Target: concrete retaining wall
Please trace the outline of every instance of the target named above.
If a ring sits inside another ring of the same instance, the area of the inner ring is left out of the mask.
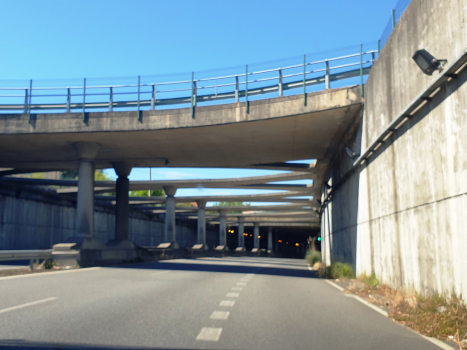
[[[464,70],[458,77],[445,85],[432,101],[422,108],[378,150],[367,166],[348,179],[335,195],[328,209],[332,219],[330,246],[335,260],[340,256],[356,265],[357,274],[375,272],[380,281],[395,287],[414,289],[425,294],[433,292],[467,296],[467,228],[467,83],[467,74]],[[449,1],[425,0],[412,0],[381,53],[371,72],[365,87],[365,114],[360,130],[362,138],[360,148],[364,150],[395,117],[436,77],[425,76],[411,59],[416,50],[424,48],[439,59],[447,59],[449,64],[467,48],[467,34],[465,24],[467,17],[467,0]],[[338,177],[335,173],[338,166],[334,164],[330,173],[335,182]]]
[[[0,194],[0,250],[17,249],[49,249],[54,244],[66,242],[68,238],[73,236],[75,231],[76,209],[72,204],[57,200],[58,204],[49,198],[22,192],[21,198],[6,194]],[[153,246],[162,243],[164,227],[164,222],[157,219],[152,219],[140,213],[131,213],[129,239],[141,246]],[[94,236],[104,244],[115,236],[115,216],[110,208],[96,207],[94,217]],[[176,232],[181,247],[190,247],[196,243],[196,222],[192,223],[177,223]],[[218,244],[218,231],[214,229],[207,229],[207,242],[210,247]]]

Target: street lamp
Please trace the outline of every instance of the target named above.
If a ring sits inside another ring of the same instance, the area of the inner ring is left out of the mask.
[[[447,60],[438,60],[427,51],[424,49],[416,51],[412,58],[418,66],[422,71],[423,73],[431,76],[435,70],[442,70],[444,66],[447,62]]]

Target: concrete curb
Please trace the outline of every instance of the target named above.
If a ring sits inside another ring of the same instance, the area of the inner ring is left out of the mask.
[[[430,337],[425,336],[421,334],[410,328],[404,326],[396,322],[395,323],[408,330],[420,336],[426,340],[439,347],[444,350],[456,350],[456,348],[438,339]],[[355,299],[386,317],[389,317],[387,312],[368,302],[362,298],[357,295],[351,294],[343,294],[347,297],[350,297]],[[337,289],[344,293],[345,289],[333,282],[329,280],[323,280]],[[309,267],[310,271],[312,269]]]

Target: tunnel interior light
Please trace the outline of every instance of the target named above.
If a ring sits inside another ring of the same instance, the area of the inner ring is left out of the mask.
[[[250,234],[250,238],[251,237],[254,235]]]
[[[280,243],[284,242],[282,240],[278,240],[279,244]]]
[[[286,244],[289,244],[289,242],[286,242]]]
[[[258,236],[258,239],[262,238],[260,237],[262,236]]]
[[[298,247],[299,245],[299,243],[294,244]]]
[[[424,74],[431,76],[435,70],[442,70],[444,66],[448,61],[443,59],[442,60],[438,60],[427,51],[424,49],[420,50],[416,51],[412,58],[420,69],[421,69]]]

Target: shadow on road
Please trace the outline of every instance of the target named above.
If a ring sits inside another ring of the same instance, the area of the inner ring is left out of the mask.
[[[285,265],[279,266],[263,266],[267,264],[259,261],[256,263],[243,263],[239,262],[225,261],[218,259],[219,263],[215,264],[211,261],[206,261],[193,259],[192,261],[184,259],[178,260],[171,260],[155,262],[129,264],[114,266],[109,266],[105,268],[136,269],[168,270],[177,271],[190,271],[205,272],[228,273],[244,274],[253,273],[260,275],[286,276],[290,277],[313,278],[317,277],[315,272],[308,270],[306,265],[294,267]]]
[[[16,340],[0,340],[0,350],[12,349],[16,350],[23,349],[57,350],[61,349],[68,350],[79,349],[92,350],[94,349],[99,350],[123,349],[136,350],[146,350],[150,349],[159,350],[202,350],[197,348],[182,348],[152,347],[143,347],[121,346],[104,345],[84,344],[51,343],[45,342],[36,342],[14,339]]]

